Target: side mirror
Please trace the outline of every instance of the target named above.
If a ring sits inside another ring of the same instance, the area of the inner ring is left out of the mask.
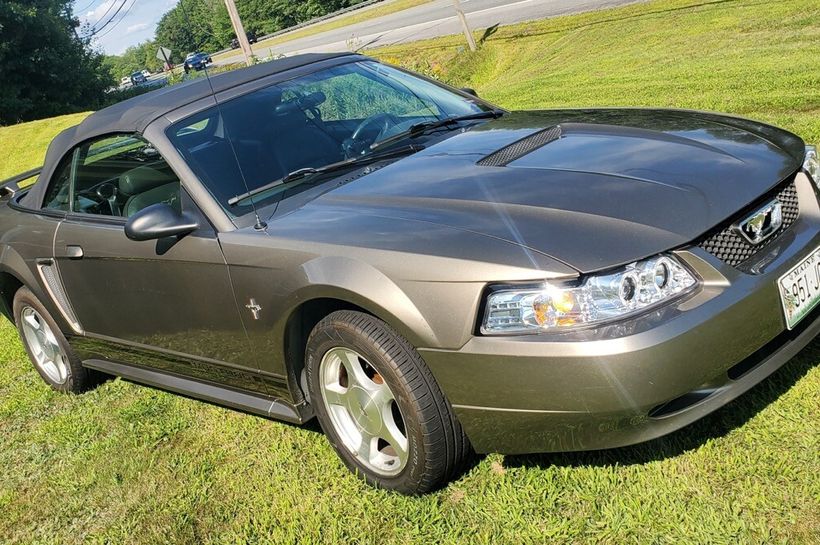
[[[475,97],[478,98],[478,95],[475,89],[467,87],[462,87],[464,88],[460,88],[460,91],[467,94]]]
[[[195,220],[184,214],[179,212],[167,203],[157,203],[144,208],[129,218],[125,225],[125,234],[130,240],[142,241],[172,237],[181,237],[195,231],[199,226]]]

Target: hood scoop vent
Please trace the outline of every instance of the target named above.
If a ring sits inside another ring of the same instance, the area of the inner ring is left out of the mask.
[[[477,165],[484,166],[505,166],[541,147],[560,138],[562,133],[561,126],[557,125],[536,132],[512,143],[484,157],[477,162]]]

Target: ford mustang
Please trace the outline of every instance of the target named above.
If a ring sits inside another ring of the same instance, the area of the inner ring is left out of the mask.
[[[472,452],[526,453],[601,449],[642,442],[679,429],[726,404],[768,376],[814,338],[820,327],[820,218],[817,153],[796,135],[769,125],[726,115],[682,110],[612,109],[505,111],[474,95],[357,54],[313,54],[286,58],[161,89],[98,111],[52,140],[43,167],[5,182],[0,203],[0,302],[43,381],[61,392],[81,392],[110,375],[298,425],[315,417],[347,467],[374,485],[410,494],[427,492],[455,478]]]

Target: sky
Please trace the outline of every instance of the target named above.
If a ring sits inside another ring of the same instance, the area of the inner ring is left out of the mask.
[[[134,45],[146,40],[153,38],[156,25],[162,15],[172,8],[178,0],[126,0],[125,4],[109,25],[99,31],[99,36],[95,38],[95,46],[111,56],[123,53],[127,47]],[[99,27],[106,23],[118,9],[123,0],[74,0],[73,4],[75,15],[80,18],[81,23],[88,23]]]

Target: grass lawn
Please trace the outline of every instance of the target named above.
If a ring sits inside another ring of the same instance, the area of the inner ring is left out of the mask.
[[[64,129],[77,124],[89,114],[87,113],[78,113],[11,126],[0,127],[0,149],[2,153],[0,160],[0,181],[27,170],[42,166],[48,144],[55,135]]]
[[[809,142],[820,143],[820,3],[813,0],[668,0],[499,28],[476,54],[470,54],[461,35],[372,50],[369,55],[432,75],[454,85],[474,87],[485,98],[511,109],[595,106],[599,105],[679,107],[722,111],[770,122],[796,132]]]
[[[263,57],[269,55],[267,50],[279,44],[366,21],[401,11],[427,3],[432,0],[392,0],[394,1],[381,3],[355,11],[349,14],[287,33],[262,40],[251,46],[256,56]],[[214,60],[218,61],[234,54],[240,49],[213,56]]]
[[[235,412],[116,380],[78,397],[53,394],[32,369],[10,324],[3,320],[0,337],[0,543],[325,543],[487,543],[728,544],[745,543],[820,544],[820,340],[814,342],[771,378],[725,408],[679,432],[647,444],[602,452],[516,457],[493,455],[478,459],[462,478],[440,492],[419,499],[369,489],[347,473],[320,433]],[[482,95],[509,108],[591,105],[647,105],[718,109],[773,122],[820,143],[820,6],[814,1],[733,1],[673,0],[502,28],[474,55],[459,51],[463,38],[446,38],[374,52],[377,56],[437,75],[449,82],[476,87]],[[76,115],[0,129],[0,147],[5,151],[0,172],[7,175],[38,165],[51,134],[82,117]]]

